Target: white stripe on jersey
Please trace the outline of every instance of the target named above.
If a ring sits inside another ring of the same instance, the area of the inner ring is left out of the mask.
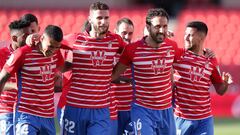
[[[68,105],[80,108],[103,108],[108,107],[109,103],[108,99],[109,95],[108,95],[110,85],[113,66],[113,59],[116,54],[123,46],[118,42],[119,37],[111,34],[106,34],[109,35],[102,39],[95,39],[86,34],[78,34],[76,41],[73,45],[73,55],[72,80],[71,87],[68,93],[67,98],[67,103]]]
[[[198,56],[189,51],[185,51],[183,55],[174,65],[175,72],[174,76],[176,88],[175,93],[175,101],[176,107],[174,108],[175,112],[175,115],[187,119],[201,119],[206,118],[211,116],[211,108],[209,88],[211,83],[211,77],[214,66],[209,59],[208,59],[203,56]]]

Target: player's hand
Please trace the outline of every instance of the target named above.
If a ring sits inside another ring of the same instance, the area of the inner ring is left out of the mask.
[[[227,73],[223,72],[222,74],[222,78],[225,83],[228,84],[228,85],[233,83],[232,76],[231,77],[230,73]]]
[[[120,77],[113,81],[111,82],[117,84],[130,83],[132,82],[132,79],[126,77],[120,76]]]
[[[168,38],[170,38],[174,37],[174,35],[173,31],[169,30],[168,30],[167,34]]]
[[[32,46],[37,45],[40,41],[40,39],[41,35],[37,33],[33,33],[35,34],[30,34],[26,39],[26,44],[30,46]]]
[[[17,89],[16,83],[6,83],[4,86],[3,91],[6,91],[12,89]]]
[[[209,58],[213,58],[217,56],[215,54],[211,49],[205,48],[204,47],[205,57]]]

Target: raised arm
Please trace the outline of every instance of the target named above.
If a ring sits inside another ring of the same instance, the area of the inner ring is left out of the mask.
[[[9,89],[9,87],[13,86],[11,85],[6,85],[6,87],[4,87],[7,81],[10,77],[10,74],[4,69],[3,68],[0,74],[0,95],[1,93],[4,89]]]
[[[216,91],[218,95],[224,95],[228,88],[229,84],[233,83],[232,78],[232,76],[228,73],[223,72],[222,76],[223,82],[222,83],[214,84],[212,85],[214,86]]]
[[[114,68],[113,70],[112,77],[112,81],[113,81],[120,77],[120,75],[129,67],[125,65],[120,62],[118,62]]]

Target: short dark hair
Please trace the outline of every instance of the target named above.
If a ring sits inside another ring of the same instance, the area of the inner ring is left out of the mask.
[[[89,21],[87,20],[86,20],[83,25],[82,28],[82,32],[87,31],[91,31],[91,25]]]
[[[192,21],[188,23],[186,27],[196,28],[198,32],[203,32],[206,36],[208,32],[208,27],[207,26],[204,22],[198,21]]]
[[[124,23],[129,24],[127,25],[132,25],[134,28],[134,25],[132,21],[128,18],[121,18],[123,19],[119,19],[117,22],[117,30],[121,24]]]
[[[28,27],[30,26],[30,22],[28,21],[18,20],[16,20],[12,22],[9,24],[9,27],[10,31],[15,30],[17,30]]]
[[[31,23],[33,22],[37,22],[35,23],[38,24],[38,20],[36,16],[30,13],[28,13],[24,15],[21,17],[21,20],[28,21]]]
[[[97,1],[99,2],[92,3],[90,6],[90,11],[93,10],[109,10],[109,6],[107,4]]]
[[[154,17],[158,16],[162,16],[167,18],[167,20],[169,20],[169,16],[167,12],[162,8],[152,8],[154,9],[149,9],[146,17],[146,24],[151,25],[151,19]]]
[[[45,33],[51,38],[55,40],[56,41],[61,42],[63,38],[63,33],[61,28],[57,26],[53,25],[49,25],[45,28],[44,33]]]

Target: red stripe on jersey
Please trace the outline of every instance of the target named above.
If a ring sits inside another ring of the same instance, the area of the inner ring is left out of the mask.
[[[118,111],[130,111],[131,107],[132,100],[133,96],[132,93],[133,95],[132,85],[130,83],[126,83],[122,82],[124,83],[116,84],[112,83],[111,85],[111,89],[115,92],[115,96],[117,101],[117,107]],[[132,78],[132,74],[130,68],[129,68],[120,76],[122,76],[126,77],[130,79]],[[115,59],[114,66],[119,60],[120,55],[118,55],[120,54],[116,55],[114,59]]]
[[[4,91],[1,93],[0,98],[0,114],[5,113],[12,113],[13,111],[14,104],[16,100],[17,94],[17,90],[15,89],[9,89],[11,90]],[[7,44],[8,45],[4,45],[4,47],[0,49],[0,70],[1,70],[8,59],[13,51],[13,48],[12,50],[11,45]],[[16,83],[16,81],[15,74],[11,76],[7,82],[8,83]]]
[[[8,64],[6,64],[4,68],[10,73],[15,72],[13,71],[18,71],[18,80],[19,78],[18,85],[19,94],[18,105],[18,111],[30,114],[37,116],[50,118],[54,117],[54,87],[55,75],[57,68],[60,64],[63,64],[63,60],[59,53],[57,53],[50,57],[45,57],[34,48],[30,48],[29,46],[25,46],[21,48],[14,52],[14,58],[12,62]]]
[[[140,105],[147,108],[160,110],[165,109],[171,107],[172,92],[171,79],[171,72],[172,66],[177,48],[177,44],[173,41],[167,39],[163,42],[159,48],[154,48],[147,45],[144,41],[144,37],[143,39],[132,44],[127,46],[126,47],[120,59],[120,62],[126,65],[130,65],[132,63],[134,66],[134,76],[136,92],[135,93],[135,100],[136,104]]]
[[[175,101],[175,105],[176,103],[174,110],[176,115],[183,118],[190,119],[203,119],[208,117],[212,115],[211,113],[210,98],[209,88],[211,83],[221,83],[222,81],[221,77],[216,68],[217,68],[216,59],[207,59],[206,57],[202,56],[195,55],[193,52],[189,51],[184,51],[181,57],[174,63],[174,67],[175,71],[174,78],[176,87],[174,95]]]
[[[118,110],[117,106],[118,102],[117,104],[118,101],[117,101],[114,89],[111,88],[109,92],[110,100],[110,104],[109,108],[110,112],[110,116],[111,120],[117,120],[118,118]]]
[[[78,34],[76,42],[73,45],[73,51],[72,82],[71,87],[67,95],[67,104],[71,106],[82,108],[104,108],[109,106],[109,91],[110,87],[111,77],[113,66],[113,59],[117,52],[119,52],[124,48],[124,43],[120,36],[114,34],[108,33],[106,37],[102,39],[95,39],[91,37],[86,33],[82,34]]]

